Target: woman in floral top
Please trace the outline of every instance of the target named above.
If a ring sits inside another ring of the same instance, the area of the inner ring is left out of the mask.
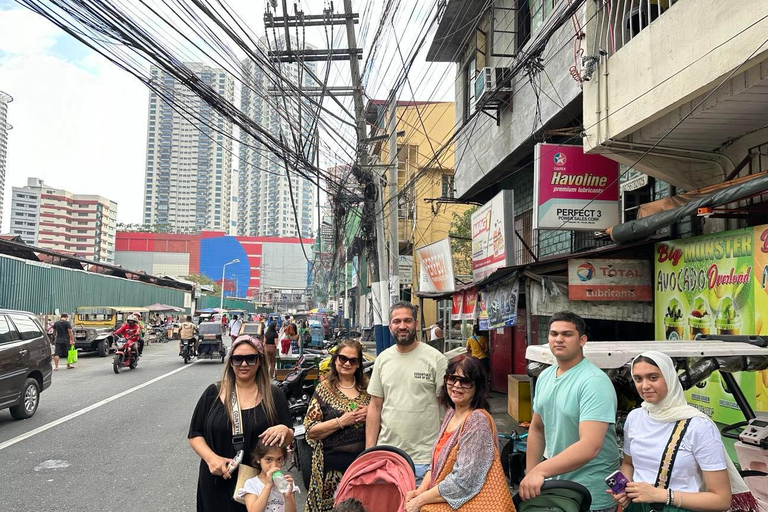
[[[306,427],[306,437],[313,450],[312,471],[306,506],[306,512],[328,512],[332,510],[334,494],[343,474],[352,462],[365,448],[365,424],[370,395],[366,392],[367,382],[362,369],[363,356],[362,345],[354,340],[346,340],[341,342],[331,360],[329,376],[318,385],[312,398],[304,423]]]

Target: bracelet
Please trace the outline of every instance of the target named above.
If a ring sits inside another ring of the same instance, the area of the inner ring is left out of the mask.
[[[682,508],[683,500],[683,496],[681,491],[679,494],[679,503],[678,507],[681,508]]]
[[[340,429],[343,429],[344,428],[339,419],[339,417],[337,417],[335,418]]]
[[[668,496],[667,500],[666,505],[672,505],[673,496],[673,492],[670,487],[667,491]]]

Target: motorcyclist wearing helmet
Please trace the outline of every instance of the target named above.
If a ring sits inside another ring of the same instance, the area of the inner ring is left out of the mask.
[[[140,356],[142,352],[142,348],[140,342],[141,327],[136,316],[132,314],[127,317],[127,318],[125,323],[118,329],[114,333],[115,336],[121,336],[139,345],[138,350]]]

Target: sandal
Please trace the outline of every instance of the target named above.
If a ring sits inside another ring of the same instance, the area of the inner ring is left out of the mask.
[[[75,366],[67,366],[67,369],[75,369]]]

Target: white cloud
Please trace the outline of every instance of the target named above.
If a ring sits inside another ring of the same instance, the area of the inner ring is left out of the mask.
[[[25,186],[27,177],[39,177],[51,185],[78,193],[99,194],[118,202],[118,219],[128,222],[140,222],[142,208],[148,91],[142,84],[104,59],[91,52],[77,60],[53,51],[56,44],[70,37],[47,21],[27,10],[0,11],[0,89],[14,95],[14,102],[9,105],[8,120],[15,128],[9,133],[5,199],[2,232],[9,229],[11,186]]]

